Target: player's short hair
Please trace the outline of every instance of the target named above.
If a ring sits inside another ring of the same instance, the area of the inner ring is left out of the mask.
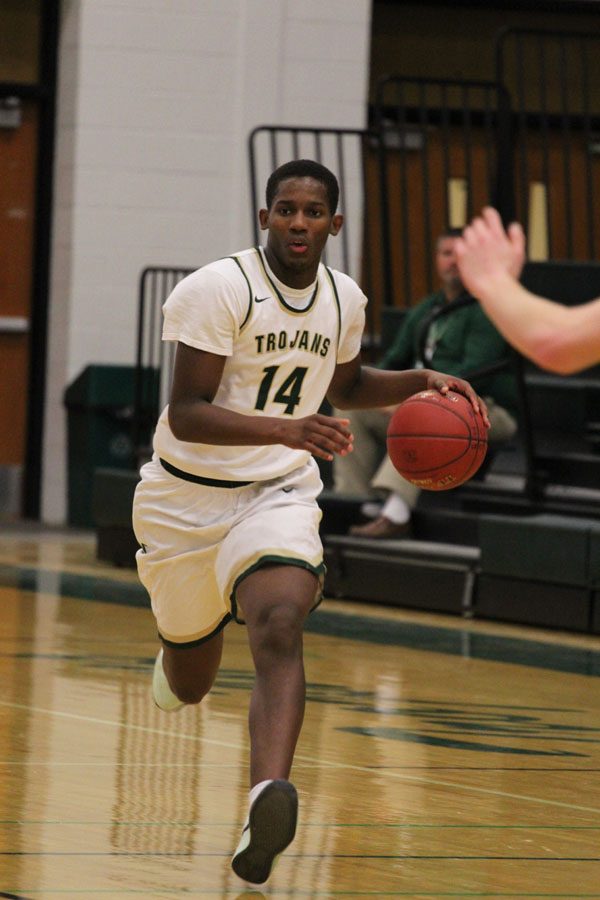
[[[336,211],[339,199],[339,185],[336,177],[331,171],[321,164],[313,160],[305,159],[300,159],[288,162],[278,167],[269,177],[266,187],[266,201],[267,209],[270,209],[281,182],[290,178],[300,178],[309,177],[321,182],[326,190],[329,208],[332,216]]]

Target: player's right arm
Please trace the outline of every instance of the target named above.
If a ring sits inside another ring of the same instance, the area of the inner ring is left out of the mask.
[[[242,414],[213,403],[223,374],[226,357],[201,350],[180,342],[177,346],[168,415],[170,428],[177,440],[209,444],[238,446],[282,444],[291,448],[305,450],[320,458],[331,460],[334,453],[345,454],[352,449],[352,436],[348,427],[349,420],[316,414],[296,419]]]

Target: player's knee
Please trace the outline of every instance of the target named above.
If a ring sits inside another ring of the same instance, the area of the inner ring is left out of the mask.
[[[291,603],[282,602],[271,605],[263,611],[256,626],[257,643],[261,650],[275,656],[285,656],[295,654],[301,646],[303,628],[306,612],[301,606]]]

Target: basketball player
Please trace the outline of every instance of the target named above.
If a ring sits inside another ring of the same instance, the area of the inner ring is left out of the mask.
[[[319,261],[328,236],[339,233],[343,217],[336,213],[339,189],[335,175],[316,162],[299,160],[283,165],[268,178],[265,207],[259,214],[261,229],[267,232],[266,247],[247,250],[205,266],[180,282],[165,303],[163,339],[178,342],[170,402],[161,415],[154,437],[154,458],[143,467],[134,502],[134,527],[140,546],[137,556],[139,574],[150,595],[161,641],[153,676],[153,696],[163,711],[202,701],[214,682],[221,659],[224,627],[231,619],[245,623],[256,673],[249,714],[251,752],[249,814],[231,864],[241,879],[262,884],[269,876],[275,858],[294,838],[297,813],[297,792],[288,779],[304,712],[305,694],[302,641],[304,619],[321,600],[323,567],[317,498],[322,486],[314,456],[326,460],[353,450],[348,420],[317,413],[326,394],[337,408],[398,403],[421,389],[457,390],[485,413],[485,407],[466,381],[429,370],[390,372],[361,367],[359,356],[366,298],[349,276],[327,268]]]
[[[574,307],[567,307],[533,294],[524,288],[518,281],[525,257],[525,239],[522,227],[516,223],[511,224],[506,233],[497,210],[488,207],[464,230],[463,237],[456,241],[456,256],[463,281],[471,293],[478,298],[486,313],[505,337],[517,350],[543,368],[563,374],[571,374],[600,362],[600,298]]]

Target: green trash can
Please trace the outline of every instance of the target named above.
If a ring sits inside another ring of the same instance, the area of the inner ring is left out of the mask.
[[[66,389],[64,397],[68,420],[68,521],[70,525],[83,526],[92,526],[92,491],[94,470],[99,467],[130,469],[134,467],[134,451],[131,434],[134,399],[134,384],[135,370],[134,366],[109,365],[88,365]]]

